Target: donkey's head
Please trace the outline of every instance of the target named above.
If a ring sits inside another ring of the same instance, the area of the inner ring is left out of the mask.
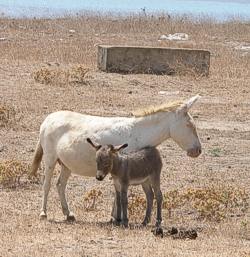
[[[93,143],[90,138],[87,138],[87,142],[96,150],[96,158],[97,168],[96,179],[101,181],[105,178],[107,174],[111,172],[113,168],[113,162],[114,158],[118,152],[119,151],[122,149],[126,148],[128,145],[128,144],[119,145],[119,146],[108,145],[104,145],[104,146]]]
[[[192,97],[177,109],[175,118],[175,122],[171,125],[170,130],[170,135],[173,140],[184,150],[187,151],[187,155],[191,157],[198,157],[201,153],[201,145],[194,121],[192,117],[188,112],[192,105],[200,98],[197,94],[196,96]]]

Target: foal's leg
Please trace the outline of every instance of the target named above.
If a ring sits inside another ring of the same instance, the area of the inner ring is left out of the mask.
[[[43,195],[42,206],[40,214],[40,219],[46,219],[47,217],[47,203],[48,195],[50,188],[51,184],[51,180],[55,166],[57,161],[55,157],[54,159],[53,156],[45,156],[45,176],[43,186]]]
[[[75,221],[75,217],[74,215],[69,209],[65,195],[65,190],[69,176],[70,176],[71,172],[65,165],[61,164],[61,172],[58,178],[56,186],[57,186],[57,188],[61,203],[63,213],[68,221]]]
[[[161,226],[162,218],[162,203],[163,199],[162,194],[160,187],[160,173],[159,175],[157,174],[152,180],[152,185],[156,199],[157,203],[157,214],[156,227],[160,227]]]
[[[115,197],[113,203],[111,215],[112,218],[111,219],[112,224],[113,222],[117,224],[122,221],[121,220],[122,213],[119,218],[117,215],[118,214],[117,205],[117,191],[115,191]]]
[[[128,203],[128,199],[127,195],[128,187],[127,185],[121,185],[121,208],[123,217],[122,218],[122,225],[127,228],[128,226],[128,219],[127,215]]]
[[[116,190],[116,195],[115,199],[116,203],[116,218],[115,223],[116,225],[120,225],[122,216],[121,198],[121,192],[120,192]]]
[[[120,184],[118,180],[114,180],[115,194],[115,198],[113,206],[112,213],[113,217],[115,216],[114,224],[116,225],[120,225],[122,216],[121,198],[121,188]]]
[[[143,226],[145,226],[150,222],[152,210],[153,204],[154,195],[153,192],[151,185],[147,182],[146,182],[142,184],[142,187],[146,195],[147,203],[147,207],[145,217],[143,222],[142,223]]]

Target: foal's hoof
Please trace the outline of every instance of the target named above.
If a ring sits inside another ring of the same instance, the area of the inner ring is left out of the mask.
[[[129,226],[128,225],[128,221],[122,221],[121,225],[122,225],[123,228],[128,228]]]
[[[75,222],[76,221],[75,217],[73,213],[71,213],[68,215],[67,216],[66,220],[70,222]]]
[[[119,219],[115,219],[111,218],[111,220],[107,223],[112,225],[115,226],[120,226],[122,221]]]
[[[46,220],[47,218],[47,214],[43,211],[42,211],[39,216],[40,220]]]
[[[161,236],[159,237],[163,238],[163,231],[162,227],[156,227],[156,228],[152,230],[153,234],[156,236]]]

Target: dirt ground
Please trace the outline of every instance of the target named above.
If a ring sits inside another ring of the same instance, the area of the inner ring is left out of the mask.
[[[124,20],[115,18],[97,16],[44,20],[19,20],[0,18],[0,46],[0,105],[11,110],[8,121],[0,124],[0,161],[9,160],[19,160],[25,163],[31,162],[39,131],[40,124],[49,113],[64,109],[90,114],[115,116],[127,115],[133,110],[145,106],[180,99],[185,99],[199,93],[202,97],[190,112],[195,120],[203,149],[202,155],[196,159],[190,159],[171,139],[158,146],[163,157],[162,188],[163,193],[175,189],[180,191],[190,188],[204,188],[210,185],[243,189],[250,197],[250,52],[238,50],[235,46],[250,44],[250,24],[234,21],[223,24],[217,24],[207,20],[196,22],[179,18],[174,20],[158,17],[131,17]],[[0,256],[153,256],[250,256],[250,209],[243,212],[226,213],[226,218],[219,222],[198,218],[196,213],[178,207],[169,218],[168,213],[164,210],[163,223],[164,230],[172,226],[194,228],[199,232],[196,240],[175,240],[171,237],[157,238],[151,232],[152,227],[142,228],[138,226],[138,218],[131,219],[131,227],[127,229],[111,226],[106,224],[110,217],[113,194],[112,182],[108,179],[101,183],[92,178],[86,178],[72,175],[68,183],[67,194],[70,205],[78,220],[74,223],[69,223],[64,220],[55,186],[55,176],[48,200],[48,221],[39,221],[39,215],[42,193],[42,185],[29,183],[25,175],[15,187],[0,185]],[[108,74],[98,71],[96,67],[96,45],[101,43],[201,48],[211,50],[211,65],[209,77],[147,75],[143,74]],[[45,84],[35,81],[34,73],[42,68],[49,69],[66,70],[78,64],[88,68],[88,72],[81,83],[58,81]],[[190,42],[161,42],[157,40],[161,33],[185,32],[191,36]],[[84,195],[93,188],[101,190],[103,195],[93,210],[87,210],[84,204]]]

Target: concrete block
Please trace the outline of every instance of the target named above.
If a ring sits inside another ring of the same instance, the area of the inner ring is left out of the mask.
[[[98,45],[98,68],[103,71],[109,72],[128,73],[140,73],[163,74],[185,74],[189,73],[207,76],[209,74],[210,58],[210,52],[205,50],[171,48],[124,46],[120,46]]]

